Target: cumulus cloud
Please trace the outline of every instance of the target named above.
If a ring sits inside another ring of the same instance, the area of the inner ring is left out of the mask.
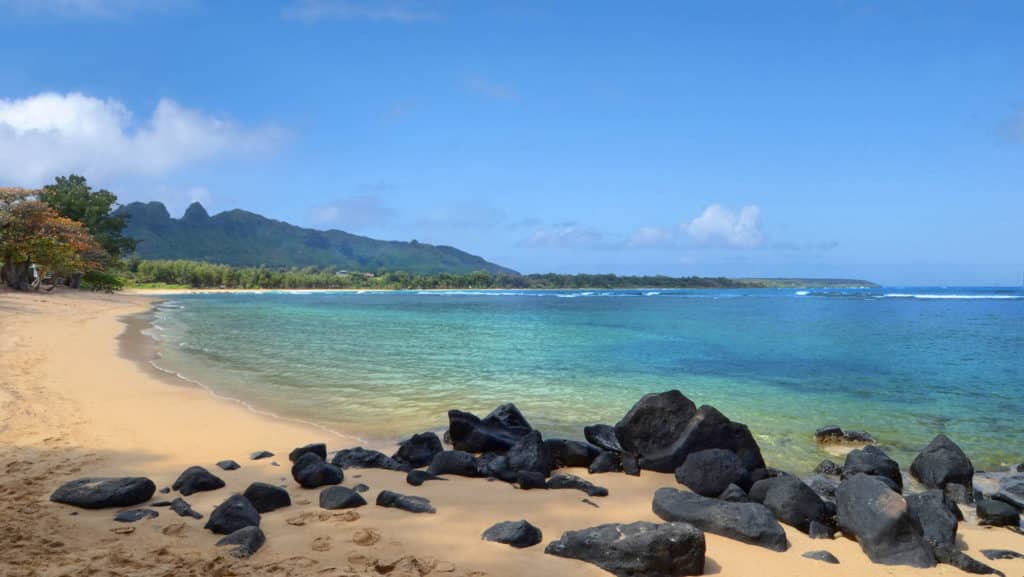
[[[692,240],[699,245],[740,248],[756,248],[764,243],[760,208],[755,205],[746,206],[736,212],[717,204],[707,206],[700,216],[680,225],[681,230]]]
[[[270,128],[249,129],[183,106],[170,99],[160,100],[151,116],[142,123],[136,123],[130,110],[118,100],[104,100],[78,93],[44,93],[22,99],[0,99],[0,180],[31,186],[48,180],[57,174],[75,172],[99,179],[115,176],[133,175],[162,176],[175,169],[197,162],[230,154],[261,152],[274,147],[284,136],[281,130]]]
[[[422,8],[423,2],[416,2],[408,0],[295,0],[282,9],[282,16],[287,19],[311,22],[328,19],[349,20],[388,21],[406,23],[438,19],[438,14]]]
[[[586,228],[570,222],[553,225],[537,229],[519,244],[530,247],[557,248],[587,248],[600,244],[605,237],[601,232]]]

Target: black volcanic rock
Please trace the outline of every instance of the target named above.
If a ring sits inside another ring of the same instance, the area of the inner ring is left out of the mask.
[[[398,461],[379,451],[357,447],[338,451],[331,459],[331,464],[343,469],[356,468],[373,468],[397,471],[408,471],[412,467],[407,463]]]
[[[890,565],[907,565],[915,567],[930,567],[936,565],[932,548],[924,539],[920,528],[912,519],[907,502],[901,495],[893,491],[878,477],[862,473],[843,480],[837,492],[837,521],[844,534],[856,538],[862,549],[873,562]]]
[[[449,426],[448,433],[454,449],[475,453],[482,453],[490,451],[507,451],[521,438],[533,430],[528,422],[514,405],[510,403],[498,407],[482,420],[471,413],[455,410],[449,411]]]
[[[967,488],[966,495],[971,495],[973,491],[973,482],[974,468],[972,463],[960,447],[945,435],[939,434],[931,442],[914,460],[910,468],[910,473],[928,488],[945,490],[948,484],[953,483]]]
[[[546,439],[544,443],[551,460],[552,468],[577,467],[588,468],[601,452],[599,448],[588,443],[563,439]]]
[[[671,390],[661,393],[651,393],[641,398],[615,426],[615,436],[624,450],[637,455],[661,454],[676,442],[697,410],[695,404],[678,390]]]
[[[339,486],[331,486],[321,491],[319,498],[319,504],[321,508],[330,510],[360,507],[367,504],[366,500],[355,490]]]
[[[155,485],[150,479],[143,477],[123,477],[117,478],[88,477],[70,481],[62,485],[50,496],[50,500],[57,503],[67,504],[88,509],[96,509],[112,507],[128,507],[148,501],[153,495],[156,489]]]
[[[217,467],[225,471],[237,470],[241,467],[236,461],[228,459],[229,460],[223,460],[216,463]]]
[[[682,465],[675,470],[675,479],[695,493],[708,497],[714,497],[719,495],[731,484],[738,484],[741,488],[750,486],[749,473],[735,453],[724,449],[709,449],[688,454]]]
[[[646,522],[637,522],[629,524],[608,524],[564,533],[559,540],[549,543],[545,550],[546,554],[589,562],[618,577],[679,577],[689,575],[700,575],[704,573],[706,547],[703,533],[691,525],[684,523],[672,523],[658,524]]]
[[[661,488],[656,491],[652,507],[655,514],[666,521],[689,523],[704,531],[776,551],[785,551],[789,547],[784,529],[766,507],[757,503],[744,503],[730,502],[704,497],[690,492],[667,488]]]
[[[962,516],[956,504],[940,490],[930,490],[926,492],[907,496],[906,499],[911,517],[915,523],[921,527],[924,539],[934,547],[941,545],[953,545],[956,538],[958,523]]]
[[[145,519],[154,518],[160,516],[157,511],[150,509],[143,508],[141,509],[134,509],[121,511],[116,514],[114,518],[115,522],[129,523],[136,522]]]
[[[399,448],[391,458],[398,462],[407,464],[410,468],[417,468],[429,466],[435,454],[444,451],[440,438],[433,432],[418,433],[406,440],[401,442]]]
[[[248,486],[243,494],[253,505],[259,513],[267,513],[291,505],[291,501],[289,493],[283,488],[273,485],[261,482],[254,482]]]
[[[404,495],[385,490],[379,493],[376,501],[376,505],[384,507],[401,509],[413,513],[436,513],[436,511],[428,499],[421,497]]]
[[[344,478],[343,470],[335,465],[327,463],[317,454],[309,452],[299,457],[292,466],[291,473],[295,481],[305,488],[314,488],[326,485],[335,485],[341,483]]]
[[[495,524],[483,532],[482,536],[483,540],[505,544],[517,548],[526,548],[540,543],[542,539],[542,533],[540,529],[524,520],[518,521],[508,521]]]
[[[182,472],[172,486],[172,490],[179,491],[182,495],[187,496],[199,492],[216,490],[225,486],[225,482],[201,466],[194,466],[188,468]]]
[[[249,557],[256,553],[265,543],[266,539],[262,530],[257,526],[250,525],[237,530],[217,541],[216,546],[235,545],[235,548],[231,550],[230,554],[237,558],[244,559]]]
[[[883,450],[875,446],[868,446],[862,449],[857,449],[848,453],[843,467],[842,476],[843,480],[854,477],[858,474],[863,474],[887,478],[894,484],[897,491],[902,490],[903,485],[902,476],[898,463],[890,458]]]
[[[642,453],[639,462],[641,468],[662,472],[671,472],[681,465],[689,454],[710,449],[723,449],[732,451],[738,456],[746,469],[752,471],[765,466],[759,447],[746,425],[731,421],[715,408],[706,405],[699,408],[687,424],[675,442],[655,452]]]
[[[592,474],[615,472],[622,472],[621,454],[609,451],[601,451],[588,467],[588,472]]]
[[[981,499],[976,504],[976,511],[981,525],[1018,527],[1020,523],[1020,513],[1016,508],[1005,502],[992,499]]]
[[[592,497],[603,497],[608,495],[608,490],[604,487],[597,486],[590,482],[574,475],[561,473],[553,476],[546,482],[546,488],[550,490],[567,489],[573,489],[581,491]]]
[[[506,453],[507,464],[508,470],[514,473],[521,471],[537,472],[547,476],[551,474],[552,462],[548,447],[544,442],[539,431],[531,431],[519,439]]]
[[[808,486],[798,478],[788,475],[784,475],[759,481],[751,489],[750,498],[765,505],[781,521],[805,533],[809,532],[811,521],[827,525],[831,516],[829,508],[823,500]]]
[[[319,456],[321,459],[326,461],[327,457],[327,451],[325,443],[312,443],[304,446],[293,449],[289,454],[289,460],[294,463],[297,459],[306,453],[313,453]]]
[[[615,428],[610,425],[602,424],[595,424],[584,427],[584,433],[585,437],[588,442],[602,450],[612,452],[618,453],[625,452],[617,437],[615,432]]]
[[[434,456],[427,473],[434,476],[447,474],[470,477],[477,477],[481,475],[478,466],[476,457],[468,452],[455,450],[453,451],[443,451]]]
[[[227,535],[248,526],[260,526],[260,515],[250,501],[243,496],[237,494],[230,497],[214,509],[206,523],[205,528],[215,533]]]

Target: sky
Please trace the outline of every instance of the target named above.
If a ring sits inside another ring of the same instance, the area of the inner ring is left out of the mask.
[[[36,187],[72,172],[116,193],[121,202],[160,200],[177,216],[194,200],[213,213],[238,207],[303,226],[340,229],[377,238],[452,245],[522,272],[538,272],[863,278],[890,285],[1017,285],[1024,268],[1024,3],[1018,1],[874,0],[606,2],[602,1],[308,0],[254,1],[150,0],[0,0],[0,184]]]

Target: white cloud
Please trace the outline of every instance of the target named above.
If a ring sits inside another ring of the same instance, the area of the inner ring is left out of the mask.
[[[386,224],[395,218],[396,211],[390,207],[385,205],[380,196],[372,194],[366,194],[347,197],[313,209],[310,217],[313,224],[320,226],[328,225],[340,227],[345,230],[352,229],[359,229]]]
[[[603,239],[603,234],[597,231],[581,227],[574,223],[563,223],[537,229],[529,236],[520,243],[525,246],[552,248],[581,248],[592,247],[600,243]]]
[[[761,219],[761,212],[758,206],[754,205],[745,206],[736,213],[718,204],[712,204],[707,207],[700,216],[680,225],[680,229],[695,242],[702,245],[741,248],[753,248],[761,246],[764,241]]]
[[[97,179],[128,175],[161,176],[189,164],[231,154],[260,152],[273,147],[284,137],[282,131],[272,128],[248,129],[182,106],[170,99],[160,100],[150,118],[140,125],[133,122],[132,114],[123,103],[111,99],[103,100],[78,93],[43,93],[18,100],[0,99],[0,181],[29,186],[39,185],[57,175],[73,172]]]
[[[423,3],[409,0],[294,0],[282,10],[282,15],[288,19],[313,22],[325,19],[387,21],[406,23],[437,19],[438,15],[421,7]]]

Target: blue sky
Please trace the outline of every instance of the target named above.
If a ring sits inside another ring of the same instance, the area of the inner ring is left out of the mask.
[[[162,200],[178,215],[191,200],[201,200],[211,212],[239,207],[305,226],[336,228],[380,238],[450,244],[524,272],[596,272],[763,276],[847,276],[895,284],[1018,284],[1024,262],[1024,2],[822,0],[799,2],[520,2],[361,0],[205,1],[188,0],[0,0],[0,182],[34,187],[72,170],[117,193],[123,201]]]

